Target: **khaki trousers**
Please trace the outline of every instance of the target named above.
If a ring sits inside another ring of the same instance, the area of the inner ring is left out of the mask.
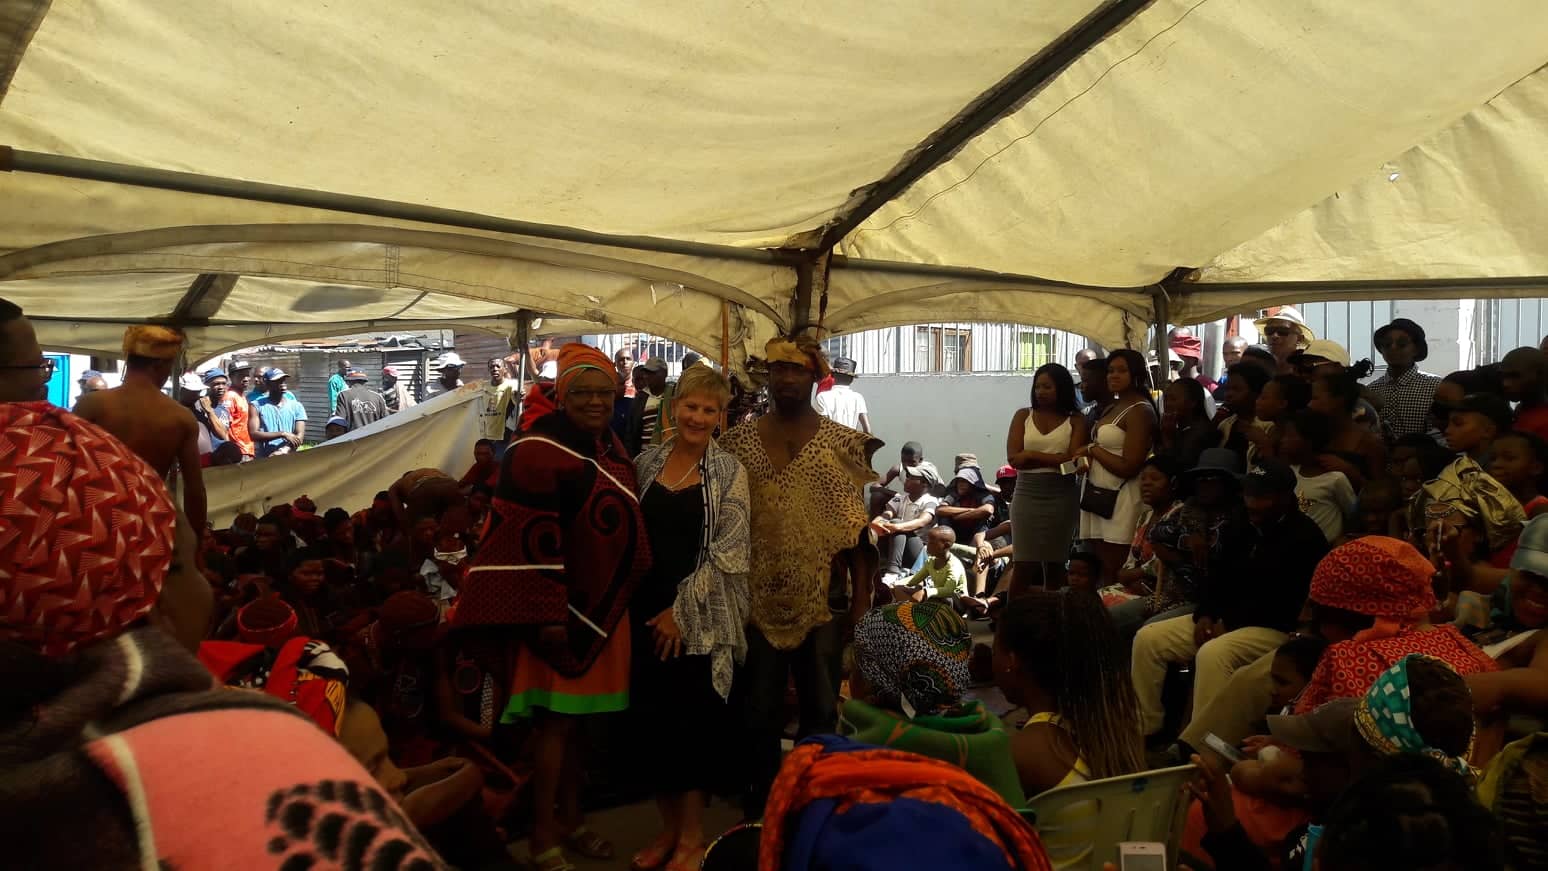
[[[1234,747],[1253,734],[1259,722],[1265,714],[1273,696],[1272,680],[1270,675],[1275,651],[1270,651],[1258,659],[1235,670],[1220,694],[1201,708],[1195,708],[1191,722],[1181,735],[1183,741],[1195,748],[1203,747],[1204,735],[1213,733]]]
[[[1205,708],[1224,692],[1233,672],[1275,650],[1285,641],[1286,634],[1277,630],[1260,627],[1243,627],[1213,638],[1199,648],[1194,641],[1194,621],[1191,615],[1151,623],[1141,627],[1135,637],[1132,658],[1132,678],[1139,701],[1142,732],[1148,736],[1161,729],[1165,716],[1162,700],[1162,687],[1168,665],[1194,662],[1194,688],[1193,703],[1195,712]]]

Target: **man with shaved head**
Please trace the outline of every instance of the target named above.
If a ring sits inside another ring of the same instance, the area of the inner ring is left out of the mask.
[[[1515,429],[1531,433],[1548,440],[1548,381],[1545,377],[1545,355],[1540,349],[1522,347],[1509,352],[1499,366],[1506,400],[1519,403],[1516,414]]]

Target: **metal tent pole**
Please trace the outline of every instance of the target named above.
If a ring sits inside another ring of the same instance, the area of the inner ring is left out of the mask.
[[[1157,358],[1159,375],[1157,389],[1163,389],[1170,379],[1170,366],[1168,361],[1169,349],[1168,335],[1170,316],[1170,299],[1165,287],[1158,285],[1153,292],[1153,303],[1155,315],[1153,345]]]
[[[529,310],[523,309],[516,313],[515,343],[522,360],[517,367],[516,382],[516,416],[519,427],[523,412],[523,406],[526,389],[526,372],[531,360],[529,347],[530,341],[530,327],[533,313]]]

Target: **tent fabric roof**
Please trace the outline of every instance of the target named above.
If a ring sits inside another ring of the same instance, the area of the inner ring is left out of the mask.
[[[1548,275],[1542,192],[1532,188],[1548,143],[1548,19],[1533,0],[1281,3],[1276,0],[1052,0],[1038,5],[991,0],[888,8],[851,0],[727,6],[682,0],[650,5],[465,2],[427,15],[421,3],[348,0],[286,9],[202,0],[18,0],[0,16],[0,144],[35,153],[429,206],[556,228],[528,233],[361,213],[356,206],[265,202],[28,172],[0,173],[0,289],[80,347],[98,344],[120,320],[179,317],[194,325],[204,350],[364,325],[462,323],[500,330],[520,308],[605,328],[641,330],[713,347],[727,322],[740,349],[812,319],[836,333],[940,318],[1021,321],[1071,329],[1110,345],[1140,343],[1162,285],[1178,322],[1276,301],[1401,293],[1411,279],[1513,279]],[[1538,281],[1432,286],[1423,293],[1539,294]],[[655,250],[594,234],[675,240],[700,247]],[[818,249],[828,227],[853,224],[828,260]],[[879,181],[917,177],[884,203],[872,201]],[[1009,110],[981,118],[973,109],[991,95],[1009,96]],[[817,264],[809,307],[802,306],[800,262]],[[946,154],[930,146],[951,129],[972,134]],[[211,293],[189,294],[201,276],[230,276]]]

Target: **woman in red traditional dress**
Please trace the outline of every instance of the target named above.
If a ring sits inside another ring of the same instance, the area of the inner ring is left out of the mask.
[[[570,869],[562,847],[592,858],[611,858],[613,846],[585,827],[579,804],[580,762],[575,738],[579,716],[619,711],[628,708],[631,640],[627,608],[631,593],[652,562],[638,501],[635,468],[610,428],[616,380],[612,361],[596,348],[570,343],[560,351],[554,395],[558,407],[534,420],[524,414],[525,430],[503,457],[488,527],[476,558],[468,565],[452,622],[459,627],[510,627],[511,689],[502,722],[534,717],[535,742],[533,858],[540,871]]]

